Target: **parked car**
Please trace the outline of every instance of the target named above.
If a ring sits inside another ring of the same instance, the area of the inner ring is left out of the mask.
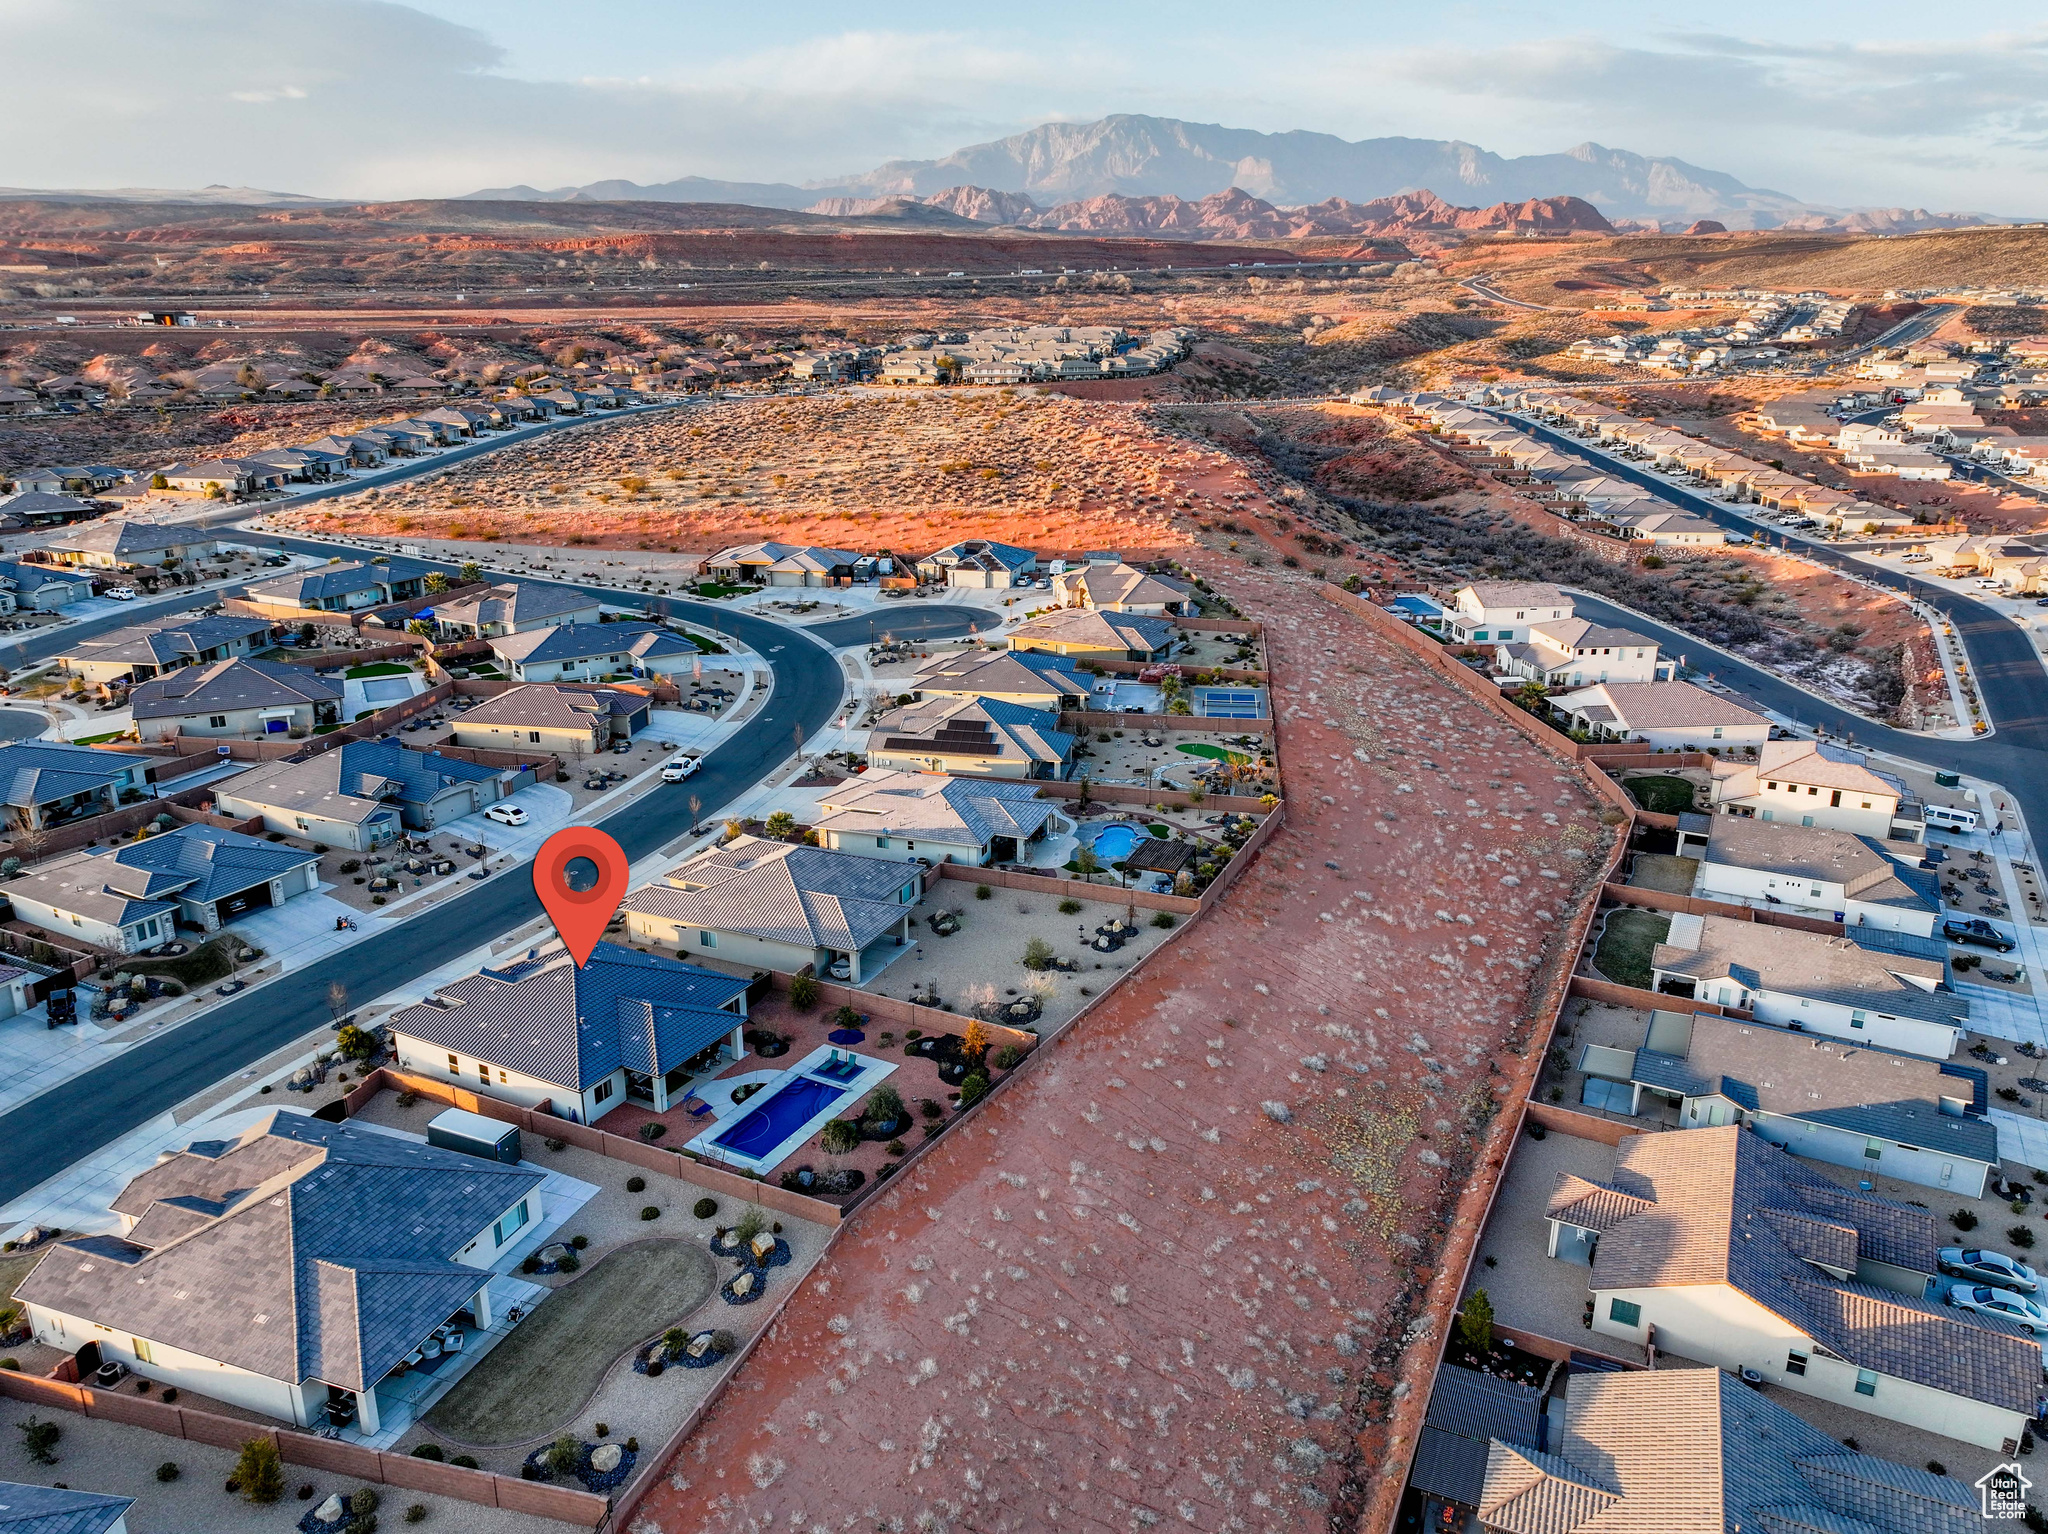
[[[518,827],[526,825],[531,817],[522,807],[505,804],[496,804],[486,809],[484,813],[486,818],[509,827]]]
[[[122,586],[109,588],[102,594],[110,599],[118,601],[133,601],[137,595],[135,588]]]
[[[687,755],[677,755],[664,764],[661,770],[661,778],[664,783],[675,783],[682,782],[696,772],[701,766],[701,758]]]
[[[2032,1335],[2048,1330],[2048,1307],[2037,1300],[2012,1290],[1964,1281],[1951,1285],[1946,1298],[1951,1306],[2018,1323]]]
[[[834,959],[828,969],[829,978],[835,981],[849,981],[851,974],[851,960],[843,955]]]
[[[2040,1285],[2036,1271],[2016,1258],[1993,1250],[1976,1248],[1944,1247],[1937,1254],[1942,1272],[2026,1294],[2034,1293]]]
[[[2001,953],[2010,952],[2015,946],[2015,941],[2004,934],[1990,922],[1979,918],[1946,921],[1943,926],[1943,937],[1953,943],[1987,947]]]

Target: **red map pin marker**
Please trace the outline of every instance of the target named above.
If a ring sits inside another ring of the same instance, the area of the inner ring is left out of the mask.
[[[585,964],[628,888],[629,863],[620,845],[606,833],[592,827],[574,826],[556,832],[543,843],[534,860],[533,877],[536,893],[579,968]],[[596,882],[582,892],[570,887],[567,876],[568,866],[579,858],[589,860],[597,869]]]

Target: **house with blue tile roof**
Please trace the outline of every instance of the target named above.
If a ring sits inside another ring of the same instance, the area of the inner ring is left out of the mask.
[[[581,968],[565,950],[538,951],[453,982],[388,1019],[400,1070],[444,1080],[530,1109],[550,1104],[554,1112],[586,1125],[630,1101],[659,1112],[685,1097],[693,1080],[744,1056],[748,980],[602,941]]]
[[[53,1487],[0,1481],[0,1534],[127,1534],[126,1512],[135,1499]]]
[[[477,811],[533,781],[532,769],[485,766],[433,752],[416,751],[393,742],[352,742],[301,762],[285,761],[257,765],[215,789],[218,813],[239,818],[261,817],[268,830],[311,839],[323,845],[361,852],[398,836],[404,828],[427,831]]]
[[[380,1429],[376,1387],[450,1324],[492,1325],[491,1274],[541,1216],[542,1173],[432,1146],[409,1137],[279,1109],[230,1140],[196,1141],[133,1178],[112,1203],[117,1230],[67,1239],[52,1247],[15,1291],[39,1343],[74,1354],[87,1344],[145,1377],[302,1427],[345,1418],[372,1435]]]

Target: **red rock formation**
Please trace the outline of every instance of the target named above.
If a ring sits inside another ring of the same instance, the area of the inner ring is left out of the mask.
[[[1704,219],[1695,222],[1684,231],[1686,235],[1700,235],[1723,234],[1728,232],[1726,226],[1717,220]]]
[[[1360,203],[1336,197],[1300,208],[1279,208],[1236,187],[1195,201],[1172,196],[1132,197],[1114,194],[1062,204],[1028,221],[1031,227],[1088,232],[1139,232],[1211,239],[1245,238],[1258,239],[1398,235],[1416,233],[1515,230],[1612,232],[1607,220],[1591,205],[1575,197],[1506,202],[1482,209],[1452,205],[1426,189]]]

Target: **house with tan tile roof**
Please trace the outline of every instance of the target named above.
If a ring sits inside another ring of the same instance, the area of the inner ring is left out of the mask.
[[[1831,828],[1885,840],[1924,841],[1924,808],[1901,779],[1870,767],[1866,756],[1831,744],[1807,740],[1777,740],[1763,744],[1754,760],[1736,761],[1723,757],[1711,766],[1710,805],[1715,813],[1780,823]]]
[[[1570,721],[1571,727],[1596,739],[1639,741],[1661,749],[1698,750],[1764,746],[1770,730],[1768,718],[1716,693],[1676,680],[1640,682],[1601,682],[1551,699],[1552,707]]]
[[[1797,1415],[1718,1369],[1680,1368],[1641,1372],[1570,1374],[1560,1430],[1548,1452],[1502,1437],[1490,1441],[1476,1507],[1479,1523],[1493,1534],[1879,1534],[1980,1534],[1984,1524],[1976,1491],[1960,1480],[1852,1450]]]
[[[1574,614],[1571,598],[1558,587],[1547,583],[1484,581],[1463,586],[1454,595],[1448,611],[1448,634],[1457,643],[1526,641],[1530,624],[1570,619]]]
[[[1916,844],[1886,843],[1850,832],[1723,815],[1709,818],[1705,848],[1691,848],[1700,865],[1692,892],[1696,897],[1864,927],[1931,937],[1942,912],[1938,877],[1924,865]]]
[[[1149,616],[1192,615],[1197,609],[1192,588],[1185,582],[1152,574],[1119,560],[1095,561],[1053,575],[1052,584],[1057,598],[1066,606]]]
[[[1856,928],[1849,936],[1830,936],[1719,916],[1682,914],[1671,917],[1668,941],[1655,945],[1650,959],[1654,988],[1667,994],[1739,1009],[1765,1021],[1946,1060],[1954,1053],[1970,1016],[1970,1003],[1951,989],[1943,943]]]
[[[1939,1423],[1945,1436],[2011,1453],[2032,1419],[2042,1381],[2042,1346],[2017,1323],[1947,1308],[1933,1300],[1942,1234],[1930,1210],[1862,1194],[1817,1172],[1748,1129],[1729,1127],[1628,1137],[1618,1148],[1607,1183],[1565,1176],[1545,1208],[1551,1257],[1588,1263],[1594,1332],[1731,1370],[1751,1369],[1769,1384],[1906,1424]]]
[[[1060,725],[1060,715],[978,696],[941,696],[893,710],[877,720],[868,737],[867,750],[872,766],[896,772],[926,772],[1008,779],[1065,779],[1072,767],[1077,736]]]
[[[959,862],[974,866],[1018,860],[1024,848],[1054,830],[1072,828],[1033,785],[999,779],[965,778],[938,773],[871,770],[822,795],[814,829],[827,849],[894,861]]]
[[[1038,651],[1071,658],[1146,661],[1165,659],[1175,642],[1173,625],[1162,618],[1085,609],[1069,609],[1030,619],[1011,630],[1006,639],[1014,651]]]

